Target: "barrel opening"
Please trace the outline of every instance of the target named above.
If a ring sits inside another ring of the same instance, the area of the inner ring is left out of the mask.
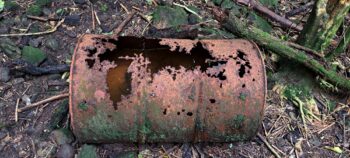
[[[195,44],[190,51],[186,51],[178,46],[173,52],[170,46],[166,45],[161,45],[159,39],[149,39],[130,37],[119,37],[118,40],[111,41],[117,48],[113,50],[106,49],[104,53],[98,55],[101,64],[105,61],[107,61],[115,64],[117,66],[108,70],[107,79],[108,93],[110,94],[110,98],[113,102],[114,107],[117,111],[118,104],[120,105],[123,99],[123,98],[128,99],[132,93],[132,89],[137,87],[132,87],[132,82],[137,76],[138,80],[144,80],[157,74],[163,70],[167,70],[172,79],[175,80],[179,74],[185,71],[197,69],[199,68],[201,72],[205,73],[209,67],[219,66],[228,63],[226,61],[215,60],[207,49],[199,42]],[[226,80],[225,71],[224,69],[219,72],[214,74],[207,74],[208,76],[217,78],[220,80]],[[164,110],[162,114],[166,115],[168,111]],[[150,72],[150,76],[146,77],[148,72]],[[135,67],[130,66],[135,65],[135,64],[139,66]],[[142,56],[143,60],[139,60]],[[88,63],[93,61],[87,61]]]

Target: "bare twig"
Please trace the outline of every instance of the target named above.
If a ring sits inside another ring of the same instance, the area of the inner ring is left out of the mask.
[[[183,8],[187,11],[195,15],[199,18],[202,19],[202,17],[197,13],[186,6],[184,5],[179,4],[175,2],[173,2],[173,5],[175,5],[179,7]]]
[[[281,158],[281,157],[269,143],[259,132],[257,135],[259,138],[260,139],[262,139],[260,140],[264,142],[264,143],[267,147],[277,158]]]
[[[27,14],[27,18],[36,20],[44,22],[51,21],[58,21],[61,19],[55,18],[48,18],[36,16],[28,15]]]
[[[130,14],[129,10],[120,2],[118,0],[118,2],[123,9],[124,9],[127,14]]]
[[[304,28],[302,26],[298,25],[291,21],[279,15],[262,5],[258,2],[254,0],[237,0],[235,1],[239,4],[242,4],[252,8],[258,12],[266,16],[272,20],[277,22],[281,24],[283,28],[291,28],[298,31],[300,31]]]
[[[100,24],[101,26],[101,23],[98,16],[96,11],[94,11],[94,13],[96,20],[99,26]]]
[[[69,96],[69,93],[65,93],[63,94],[57,95],[43,100],[29,105],[22,108],[20,108],[16,111],[18,112],[22,112],[25,111],[34,107],[36,107],[49,102],[59,99],[64,98]]]
[[[91,6],[91,11],[92,25],[92,30],[94,31],[96,27],[95,22],[94,9],[92,3]]]
[[[62,19],[62,20],[58,22],[56,26],[53,28],[43,32],[27,33],[11,34],[0,34],[0,37],[7,37],[22,36],[29,36],[40,35],[49,34],[55,32],[60,25],[64,22],[64,19]]]
[[[18,122],[18,107],[20,99],[18,98],[16,102],[15,113],[15,122]]]
[[[335,124],[335,122],[332,123],[324,128],[318,131],[317,134],[321,134],[321,133],[329,128]]]
[[[133,11],[133,12],[129,14],[125,20],[114,30],[114,35],[112,36],[116,37],[120,34],[125,26],[126,26],[136,13],[136,11]]]

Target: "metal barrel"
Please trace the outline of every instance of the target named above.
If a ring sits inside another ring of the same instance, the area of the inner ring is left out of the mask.
[[[250,41],[238,39],[224,40],[155,39],[131,37],[120,37],[116,39],[102,35],[85,35],[79,39],[75,50],[71,67],[70,82],[70,106],[71,126],[74,133],[80,142],[95,143],[134,142],[142,143],[151,142],[227,142],[247,140],[255,136],[261,124],[264,108],[266,93],[266,76],[262,56],[257,46]]]

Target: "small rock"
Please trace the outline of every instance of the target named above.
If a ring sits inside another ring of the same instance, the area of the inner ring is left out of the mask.
[[[10,76],[10,69],[7,67],[0,67],[0,81],[3,82],[8,82],[9,81],[11,77]]]
[[[80,15],[74,14],[72,15],[70,15],[66,17],[64,23],[68,25],[75,26],[79,25],[80,23]]]
[[[31,100],[29,96],[25,94],[24,94],[21,99],[23,100],[21,101],[23,101],[27,104],[25,105],[30,105],[31,104]]]
[[[43,37],[39,37],[34,39],[29,40],[29,45],[35,47],[39,47],[42,43]]]
[[[64,32],[70,37],[73,38],[77,37],[77,35],[74,31],[69,30],[67,31]]]
[[[193,25],[198,23],[199,22],[199,18],[195,15],[194,14],[190,14],[189,17],[189,19],[188,20],[190,25]]]
[[[52,14],[52,11],[48,8],[45,7],[45,9],[44,7],[42,11],[44,15],[49,16]]]
[[[25,81],[24,78],[15,78],[14,80],[13,78],[12,85],[16,85],[24,82]]]
[[[35,48],[31,46],[25,46],[24,48],[23,46],[22,53],[22,59],[23,59],[28,62],[32,64],[37,66],[44,61],[47,57],[45,53],[41,50],[37,48]]]
[[[0,25],[0,34],[5,34],[9,32],[10,30],[11,29],[7,26],[5,25]]]
[[[74,0],[74,3],[79,4],[85,4],[86,2],[86,0]]]
[[[158,0],[158,3],[161,5],[170,5],[170,7],[173,3],[173,0]]]
[[[17,45],[8,38],[0,38],[0,49],[10,58],[14,59],[20,57],[21,50],[17,46]]]
[[[7,136],[7,132],[3,131],[0,131],[0,140],[1,140]]]
[[[71,145],[67,144],[64,144],[59,147],[57,152],[56,155],[57,158],[73,158],[74,156],[74,149]]]
[[[58,145],[68,144],[72,142],[73,142],[74,138],[73,139],[73,135],[68,129],[64,128],[61,128],[63,129],[54,130],[51,134],[55,141]]]
[[[96,147],[92,145],[90,145],[84,144],[81,148],[81,149],[78,155],[78,158],[98,158],[98,155],[96,151]]]
[[[54,51],[58,50],[59,46],[59,42],[54,38],[49,38],[45,43],[46,47],[47,47],[52,50]]]

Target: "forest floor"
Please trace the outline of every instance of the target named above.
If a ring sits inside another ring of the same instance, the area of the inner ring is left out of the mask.
[[[326,90],[322,87],[322,80],[317,80],[315,74],[303,67],[282,59],[261,47],[265,59],[268,81],[268,93],[263,122],[260,129],[259,133],[281,157],[347,157],[350,153],[350,119],[349,114],[350,98],[345,94],[334,91]],[[71,136],[64,135],[60,129],[69,127],[69,117],[66,110],[68,101],[64,99],[53,101],[45,105],[15,114],[16,106],[20,108],[52,96],[68,92],[69,86],[67,73],[61,74],[34,76],[21,73],[4,73],[8,63],[19,55],[15,53],[12,57],[4,52],[4,46],[0,46],[0,78],[4,79],[0,83],[0,157],[49,157],[73,155],[78,155],[84,145],[80,143]],[[27,46],[38,48],[46,54],[45,60],[39,66],[44,67],[48,65],[69,64],[79,37],[85,33],[108,34],[122,22],[133,8],[137,8],[144,17],[135,16],[123,30],[121,35],[142,37],[147,33],[150,26],[145,19],[151,15],[156,6],[148,3],[144,0],[101,0],[91,4],[82,0],[74,0],[64,1],[58,0],[42,7],[42,13],[37,14],[42,17],[65,17],[66,21],[54,33],[36,36],[0,37],[1,44],[13,46],[13,50],[20,50]],[[195,157],[203,156],[208,157],[274,157],[274,154],[258,136],[249,141],[229,143],[219,143],[181,144],[177,143],[159,144],[94,144],[97,154],[101,157]],[[36,2],[32,0],[16,0],[17,7],[5,9],[0,15],[0,34],[46,31],[56,25],[55,21],[45,22],[27,18],[29,7]],[[286,89],[304,95],[299,98],[308,105],[309,100],[316,118],[308,115],[304,124],[298,107],[289,99],[285,92]],[[298,0],[294,1],[280,0],[273,10],[280,15],[284,15],[288,12],[305,4],[307,0]],[[189,0],[191,1],[173,0],[178,3],[196,7],[199,15],[208,20],[213,19],[211,12],[206,6],[204,1]],[[294,41],[299,33],[291,30],[281,29],[278,24],[272,23],[270,34],[285,40]],[[345,73],[349,78],[350,72],[349,52],[337,60],[339,65],[343,65]],[[308,11],[289,18],[302,24],[307,18]],[[92,8],[93,7],[101,24],[95,21],[95,29],[93,29]],[[304,91],[303,87],[305,83],[310,88]],[[63,115],[60,120],[55,120],[58,115]],[[221,38],[230,38],[229,34]]]

